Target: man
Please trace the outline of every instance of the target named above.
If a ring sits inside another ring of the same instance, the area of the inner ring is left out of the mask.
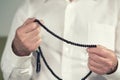
[[[90,69],[93,73],[86,79],[89,80],[119,80],[120,78],[119,73],[120,75],[120,69],[119,65],[120,57],[120,40],[119,11],[119,0],[69,0],[71,1],[67,2],[64,0],[27,0],[25,3],[17,12],[14,19],[10,34],[9,35],[5,50],[3,55],[2,58],[1,69],[2,67],[3,75],[5,80],[56,80],[56,79],[49,71],[46,67],[43,61],[41,59],[41,70],[38,74],[36,71],[36,60],[37,56],[36,51],[39,45],[40,45],[43,53],[49,65],[54,71],[58,76],[64,80],[81,80],[89,71]],[[94,48],[88,48],[78,47],[71,45],[65,43],[55,38],[48,33],[35,22],[35,18],[44,20],[40,21],[45,25],[51,30],[53,31],[60,36],[61,36],[70,41],[85,44],[94,44],[98,46]],[[29,18],[31,17],[36,17],[34,18]]]

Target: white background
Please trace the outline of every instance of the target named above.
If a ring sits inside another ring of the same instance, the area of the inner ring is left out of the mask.
[[[0,0],[0,37],[7,36],[9,32],[13,18],[14,15],[16,11],[21,4],[21,2],[24,0]]]

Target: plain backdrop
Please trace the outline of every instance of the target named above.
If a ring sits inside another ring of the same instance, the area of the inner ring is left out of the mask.
[[[8,36],[8,35],[11,25],[13,18],[14,15],[16,11],[21,4],[23,0],[0,0],[0,37]]]
[[[7,37],[9,33],[10,28],[11,28],[12,21],[16,11],[23,1],[24,0],[0,0],[0,62],[1,60],[2,52],[3,52]],[[0,80],[3,80],[2,75],[1,68],[0,71]]]

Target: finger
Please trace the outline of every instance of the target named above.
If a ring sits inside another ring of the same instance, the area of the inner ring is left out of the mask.
[[[42,39],[40,39],[36,42],[36,46],[35,44],[36,49],[39,47],[42,41]]]
[[[90,65],[99,69],[102,69],[103,67],[104,66],[100,64],[93,60],[89,57],[88,60],[88,64],[90,64]]]
[[[36,23],[34,22],[33,22],[31,23],[30,23],[27,25],[23,27],[23,31],[26,33],[28,33],[34,30],[40,26]]]
[[[35,51],[38,47],[39,45],[40,47],[41,40],[42,42],[41,38],[38,38],[38,37],[31,42],[34,44],[30,45],[33,47],[33,51]]]
[[[35,19],[36,18],[28,18],[24,23],[23,25],[25,26],[26,25],[33,22]]]
[[[42,39],[41,38],[38,34],[37,36],[36,36],[33,38],[31,38],[30,43],[34,43],[33,44]]]
[[[89,54],[89,58],[100,65],[107,66],[109,65],[107,65],[108,63],[107,64],[108,60],[107,59],[97,55],[93,54]]]
[[[106,58],[110,55],[108,55],[109,53],[108,49],[98,46],[95,48],[88,48],[87,51],[89,54],[92,53],[102,57]]]
[[[97,68],[89,64],[88,66],[90,70],[100,75],[102,75],[106,73],[105,71]]]
[[[25,45],[28,51],[33,52],[31,51],[35,51],[40,44],[41,42],[41,38],[39,37],[37,37],[33,39],[28,39]]]
[[[33,38],[38,35],[40,36],[40,27],[39,27],[34,30],[26,34],[28,37]]]
[[[41,22],[40,23],[44,24],[44,21],[42,20],[37,20]],[[37,23],[41,28],[41,24],[38,23],[40,22],[34,22]]]

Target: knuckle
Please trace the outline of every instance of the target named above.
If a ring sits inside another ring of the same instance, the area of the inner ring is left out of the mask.
[[[36,23],[33,22],[32,25],[36,27],[37,26]]]
[[[30,24],[31,29],[33,30],[37,28],[37,27],[35,23],[31,23],[33,24]]]
[[[23,37],[19,39],[21,40],[20,41],[25,45],[27,44],[27,42],[25,38]]]
[[[41,41],[39,40],[36,45],[36,48],[40,45]]]
[[[102,48],[99,52],[99,53],[103,53],[104,52]]]
[[[104,71],[104,73],[110,72],[109,71],[111,68],[106,67]]]
[[[41,39],[39,39],[38,43],[38,47],[41,43]]]
[[[36,31],[37,34],[41,33],[40,32],[40,28],[37,28]]]
[[[33,52],[34,51],[38,48],[35,46],[37,45],[33,44],[29,47],[29,51]]]
[[[107,63],[109,68],[111,68],[113,65],[112,61],[108,61]]]
[[[30,26],[32,31],[33,30],[35,29],[35,26],[33,25]]]
[[[16,34],[19,35],[20,35],[20,27],[16,29]]]
[[[40,32],[40,27],[38,27],[37,30],[38,31]]]
[[[92,61],[90,59],[89,62],[90,66],[92,63]]]
[[[91,70],[93,70],[92,66],[89,64],[88,63],[88,68]]]

